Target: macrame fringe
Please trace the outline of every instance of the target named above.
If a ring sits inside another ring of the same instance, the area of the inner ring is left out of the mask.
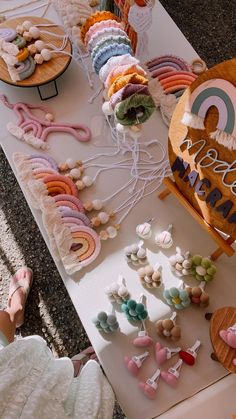
[[[205,130],[204,121],[202,118],[196,115],[189,112],[185,112],[182,118],[181,122],[185,125],[195,129]]]
[[[23,141],[37,149],[42,149],[44,150],[49,148],[47,144],[43,141],[40,139],[36,137],[31,133],[25,133],[25,131],[21,128],[11,122],[7,123],[7,130],[16,138]]]
[[[223,131],[219,129],[217,129],[217,130],[211,133],[210,134],[210,138],[211,138],[217,141],[217,142],[230,150],[236,150],[236,137]]]
[[[27,185],[30,192],[33,197],[34,201],[36,206],[34,207],[37,209],[41,209],[42,205],[42,199],[48,195],[48,191],[47,188],[44,183],[40,180],[30,180]]]
[[[151,95],[157,108],[160,108],[161,115],[164,122],[167,126],[169,126],[171,121],[172,116],[178,101],[175,95],[173,94],[165,94],[165,93],[158,79],[156,78],[149,81],[148,88]]]

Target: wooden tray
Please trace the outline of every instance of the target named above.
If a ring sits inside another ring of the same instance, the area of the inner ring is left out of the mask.
[[[42,85],[50,82],[54,80],[62,74],[67,68],[72,58],[68,55],[57,53],[58,54],[53,54],[53,58],[49,62],[45,62],[40,65],[36,65],[36,68],[34,74],[28,78],[22,81],[16,82],[12,81],[8,72],[7,67],[4,61],[0,57],[0,80],[9,84],[17,86],[28,87],[33,87]],[[21,17],[3,22],[0,27],[5,27],[16,28],[17,25],[22,24],[26,20],[30,20],[34,24],[50,24],[55,23],[47,19],[36,17],[29,16],[25,17]],[[48,34],[42,34],[39,39],[46,43],[50,43],[56,46],[56,47],[60,47],[62,43],[62,39],[53,36]],[[53,33],[61,35],[65,35],[63,28],[59,26],[55,26],[51,27],[43,27],[39,30],[47,30]],[[72,48],[70,40],[69,39],[66,46],[64,50],[71,54]]]

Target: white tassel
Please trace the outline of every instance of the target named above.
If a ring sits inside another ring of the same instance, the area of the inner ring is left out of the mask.
[[[25,133],[24,130],[13,123],[12,122],[8,122],[7,125],[7,129],[12,135],[18,139],[23,140],[23,137]]]
[[[205,130],[204,121],[202,118],[194,114],[187,112],[185,112],[182,118],[181,122],[185,125],[195,129],[198,129]]]
[[[235,150],[236,148],[236,137],[232,136],[232,135],[225,132],[219,129],[217,129],[217,130],[211,133],[210,134],[210,138],[214,139],[215,140],[220,144],[224,146],[230,150]]]
[[[31,133],[24,133],[23,138],[24,141],[28,144],[33,146],[34,148],[39,149],[45,150],[49,148],[47,144],[42,140],[36,137]]]

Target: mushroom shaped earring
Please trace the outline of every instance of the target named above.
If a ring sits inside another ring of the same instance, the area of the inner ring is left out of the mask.
[[[177,386],[181,368],[183,363],[183,359],[179,359],[177,363],[172,367],[169,368],[168,371],[162,371],[161,374],[162,379],[169,385],[172,387],[176,387]]]
[[[148,333],[145,328],[145,324],[143,320],[142,325],[138,333],[138,335],[133,341],[133,345],[137,347],[149,347],[153,345],[153,340],[148,334]]]
[[[145,382],[139,382],[139,387],[146,397],[150,399],[154,399],[156,395],[156,393],[158,386],[158,381],[160,377],[161,372],[159,368],[158,368],[151,378],[147,378],[149,379]]]
[[[161,233],[157,233],[155,237],[155,242],[157,245],[158,246],[162,248],[170,248],[173,244],[172,232],[173,228],[172,224],[170,224],[167,229],[167,230],[162,231]]]
[[[199,348],[201,344],[201,343],[198,339],[190,349],[189,347],[186,351],[180,350],[179,355],[183,362],[190,366],[194,365],[197,357],[197,351]]]
[[[174,348],[162,347],[162,346],[158,341],[155,346],[155,355],[157,364],[160,365],[164,364],[166,361],[170,359],[175,355],[179,353],[180,353],[181,349],[180,347]]]
[[[125,356],[124,360],[127,370],[133,375],[137,375],[143,363],[149,355],[149,352],[147,351],[140,355],[136,355],[130,358],[129,356]]]

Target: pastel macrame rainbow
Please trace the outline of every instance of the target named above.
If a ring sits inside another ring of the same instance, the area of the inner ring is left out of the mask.
[[[100,237],[92,227],[90,219],[86,216],[84,207],[78,196],[78,191],[72,180],[68,177],[58,173],[58,167],[56,162],[50,156],[38,154],[28,155],[21,153],[15,153],[13,156],[14,163],[21,179],[30,202],[33,207],[42,210],[42,215],[43,223],[49,237],[51,250],[57,260],[61,260],[68,274],[73,274],[94,261],[100,253],[101,247]]]
[[[204,121],[210,108],[213,106],[217,108],[219,115],[216,130],[210,133],[210,137],[215,140],[220,144],[231,150],[236,150],[236,89],[233,84],[225,80],[217,78],[206,81],[196,88],[191,94],[185,106],[185,112],[181,121],[186,125],[193,128],[204,130],[205,128]]]

